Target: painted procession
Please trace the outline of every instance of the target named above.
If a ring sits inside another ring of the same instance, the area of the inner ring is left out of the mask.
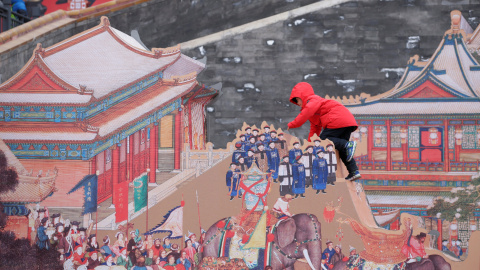
[[[135,39],[111,26],[107,17],[102,17],[99,25],[47,48],[38,44],[27,64],[16,74],[0,85],[0,269],[19,269],[184,269],[478,269],[480,246],[479,220],[480,190],[479,162],[480,158],[480,82],[479,69],[480,27],[472,30],[458,10],[450,13],[451,23],[433,56],[426,62],[416,56],[409,60],[405,73],[394,88],[376,96],[328,97],[349,110],[358,124],[349,132],[350,154],[356,169],[352,171],[333,141],[314,134],[309,138],[296,138],[284,127],[276,127],[266,122],[254,124],[245,119],[243,127],[236,127],[237,138],[219,150],[206,141],[205,107],[222,90],[199,83],[196,76],[206,67],[204,63],[182,54],[180,47],[147,49]]]

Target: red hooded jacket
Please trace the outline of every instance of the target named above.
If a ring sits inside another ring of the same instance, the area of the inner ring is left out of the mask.
[[[290,101],[295,104],[294,98],[300,98],[303,102],[300,114],[291,122],[288,125],[289,128],[297,128],[303,125],[308,119],[311,124],[308,140],[310,141],[310,137],[315,134],[319,135],[323,128],[335,129],[352,126],[359,127],[354,117],[349,110],[338,101],[325,99],[315,94],[311,85],[305,82],[300,82],[292,90]]]

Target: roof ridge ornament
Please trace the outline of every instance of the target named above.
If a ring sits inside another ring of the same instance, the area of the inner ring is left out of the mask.
[[[181,84],[189,82],[196,79],[197,75],[197,72],[194,71],[190,73],[185,75],[177,76],[173,76],[170,78],[174,80],[176,84]]]
[[[467,31],[465,29],[465,22],[461,22],[465,20],[462,14],[459,10],[454,10],[450,12],[451,24],[451,28],[445,32],[445,36],[449,36],[449,39],[456,39],[461,38],[463,39],[467,37]]]
[[[93,95],[94,91],[93,89],[87,89],[87,86],[85,85],[79,84],[79,89],[77,91],[78,94],[83,95]]]
[[[180,44],[178,44],[175,46],[164,48],[152,48],[152,52],[154,53],[155,58],[160,58],[160,57],[173,55],[181,52],[181,48]]]
[[[45,50],[42,45],[41,43],[37,43],[37,45],[35,49],[34,50],[35,59],[38,59],[38,57],[42,57],[42,59],[45,55]]]
[[[100,25],[106,30],[110,27],[110,23],[108,17],[106,16],[102,16],[101,19]]]

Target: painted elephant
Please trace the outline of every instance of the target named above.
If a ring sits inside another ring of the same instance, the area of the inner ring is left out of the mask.
[[[438,255],[429,255],[427,259],[423,259],[419,262],[415,262],[413,263],[407,264],[406,270],[451,270],[451,266],[442,256]]]
[[[445,260],[442,256],[438,255],[429,255],[429,257],[427,258],[422,259],[421,261],[407,264],[405,270],[451,270],[451,265],[447,262]],[[334,266],[332,270],[343,270],[348,269],[347,266],[348,261],[338,261]]]
[[[270,265],[275,269],[282,269],[293,270],[295,261],[302,258],[306,259],[312,269],[321,270],[321,257],[322,253],[321,246],[321,225],[316,216],[309,214],[297,214],[292,217],[282,221],[278,224],[274,232],[274,237]],[[212,256],[218,257],[221,238],[219,235],[221,231],[219,224],[225,224],[226,219],[222,219],[211,226],[208,230],[205,237],[206,241],[203,245],[203,250],[202,257]]]

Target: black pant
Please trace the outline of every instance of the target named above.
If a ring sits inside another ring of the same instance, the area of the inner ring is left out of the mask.
[[[346,145],[350,138],[351,133],[357,129],[357,127],[347,127],[335,129],[324,128],[319,137],[323,140],[328,139],[333,142],[336,150],[338,150],[340,158],[345,165],[349,173],[353,173],[358,170],[355,160],[353,158],[347,163],[347,149]]]

